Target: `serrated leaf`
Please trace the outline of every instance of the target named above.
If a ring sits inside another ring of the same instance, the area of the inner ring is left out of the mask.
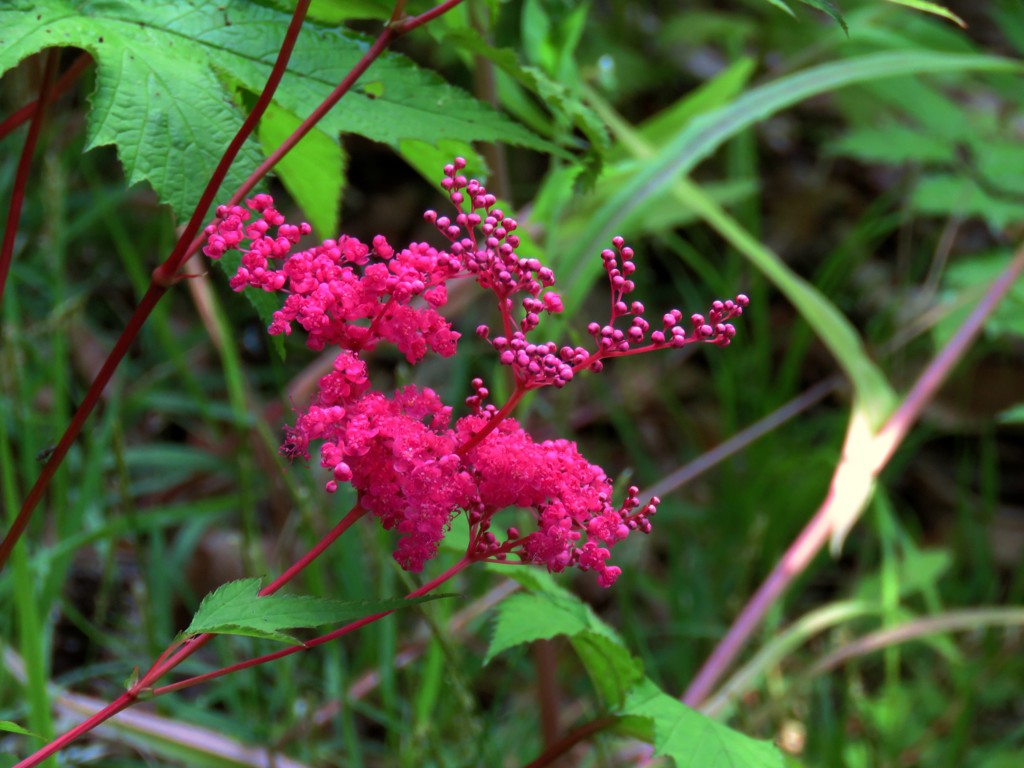
[[[518,645],[561,635],[573,636],[587,630],[602,634],[621,645],[613,631],[597,619],[587,605],[570,595],[560,595],[545,593],[514,594],[501,603],[496,616],[492,638],[484,661],[485,665],[502,652]]]
[[[339,232],[340,204],[345,181],[345,155],[338,139],[314,128],[275,166],[275,172],[295,201],[302,209],[305,217],[319,239],[337,238]],[[288,138],[302,120],[295,115],[271,103],[259,124],[258,139],[268,155]]]
[[[205,597],[183,636],[191,636],[204,633],[241,635],[293,643],[298,641],[282,630],[337,624],[376,614],[395,610],[452,595],[433,595],[410,599],[398,598],[376,601],[342,601],[306,596],[274,594],[262,597],[258,595],[261,582],[260,578],[248,578],[226,583]]]
[[[551,78],[539,67],[521,64],[516,52],[510,49],[492,47],[478,35],[464,29],[447,33],[446,38],[466,50],[489,60],[516,82],[542,101],[553,115],[578,129],[587,139],[594,150],[601,154],[607,149],[610,141],[606,127],[596,113],[562,83]]]
[[[521,644],[567,635],[600,695],[609,706],[618,706],[623,700],[625,693],[642,675],[642,664],[632,656],[614,631],[594,615],[592,610],[576,596],[561,589],[513,595],[501,603],[496,616],[492,638],[484,663],[488,663],[501,652]]]
[[[645,718],[653,722],[655,754],[671,757],[678,768],[783,768],[785,762],[780,752],[771,742],[755,740],[687,707],[662,691],[651,681],[646,678],[629,692],[620,714]]]
[[[214,167],[244,119],[228,88],[237,84],[253,94],[262,91],[290,19],[290,13],[254,3],[218,3],[182,0],[157,3],[132,3],[115,0],[42,0],[35,2],[17,1],[0,9],[0,75],[31,54],[55,45],[86,49],[98,65],[87,134],[89,147],[113,143],[131,184],[145,179],[181,218],[190,214]],[[551,146],[495,110],[396,53],[385,53],[346,97],[343,108],[332,110],[319,127],[330,134],[353,132],[394,146],[402,137],[434,142],[443,139],[502,141],[546,150]],[[338,84],[368,47],[368,38],[347,31],[305,24],[275,101],[282,109],[305,117]],[[235,189],[262,157],[255,141],[248,141],[229,174],[224,188]]]
[[[585,630],[571,637],[570,641],[605,705],[609,707],[621,706],[629,689],[644,675],[642,665],[619,641],[610,639],[605,635]]]
[[[86,49],[97,63],[95,90],[89,98],[92,106],[87,129],[87,148],[114,144],[130,185],[145,179],[181,218],[191,212],[220,157],[243,121],[239,109],[226,98],[223,85],[210,65],[204,46],[189,37],[147,22],[150,6],[122,3],[83,3],[79,6],[57,0],[27,3],[17,2],[0,12],[0,74],[9,69],[25,57],[56,44]],[[236,187],[261,156],[254,142],[247,142],[224,185]],[[166,3],[170,7],[181,13],[180,3]],[[221,13],[217,23],[225,24]]]

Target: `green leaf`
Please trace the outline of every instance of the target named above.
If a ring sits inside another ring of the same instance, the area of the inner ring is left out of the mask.
[[[699,115],[724,106],[742,94],[754,73],[756,66],[755,60],[748,57],[738,59],[712,79],[704,83],[678,100],[674,104],[643,123],[638,130],[641,137],[654,146],[663,146],[682,130],[693,119]]]
[[[896,562],[894,581],[898,587],[898,596],[903,599],[934,586],[949,570],[953,562],[951,554],[944,550],[919,550],[913,549],[907,551],[905,557]],[[882,576],[878,574],[870,574],[862,578],[855,592],[857,598],[874,601],[880,600],[883,594]]]
[[[803,4],[817,9],[825,13],[840,25],[844,32],[848,34],[848,30],[847,25],[841,14],[838,4],[832,0],[798,0]]]
[[[1000,423],[1009,424],[1024,424],[1024,403],[1020,403],[1002,411],[998,415],[997,419]]]
[[[864,127],[851,130],[827,148],[831,154],[849,156],[865,162],[899,164],[911,162],[930,163],[949,163],[954,156],[954,145],[920,129],[900,124],[891,124],[883,127]]]
[[[37,739],[41,739],[41,736],[23,727],[12,721],[0,720],[0,731],[3,731],[20,735],[30,736]]]
[[[339,141],[318,129],[313,129],[275,166],[275,172],[295,201],[303,210],[305,217],[319,239],[337,238],[339,231],[340,204],[345,180],[345,156]],[[302,120],[295,115],[271,103],[259,124],[258,139],[268,155],[289,137]]]
[[[561,590],[512,595],[499,605],[492,638],[484,662],[488,663],[501,652],[518,645],[561,635],[569,636],[570,641],[603,700],[610,706],[621,705],[627,690],[642,676],[642,666],[628,651],[614,631],[594,615],[592,610],[576,596]]]
[[[962,28],[966,28],[967,26],[963,19],[947,9],[937,4],[923,0],[887,0],[888,2],[908,7],[913,9],[943,17],[952,21]]]
[[[454,140],[443,140],[433,144],[412,139],[404,139],[399,142],[398,151],[401,157],[433,187],[439,189],[442,168],[456,157],[460,156],[467,160],[467,169],[472,169],[473,177],[485,181],[488,175],[486,162],[470,143]]]
[[[389,612],[450,595],[433,595],[412,599],[398,598],[376,601],[343,601],[304,596],[274,594],[261,597],[257,595],[262,581],[258,578],[248,578],[226,583],[205,597],[187,629],[182,633],[182,637],[206,633],[240,635],[275,640],[291,644],[298,642],[295,638],[281,630],[337,624],[380,613]]]
[[[502,652],[518,645],[561,635],[573,636],[583,632],[590,632],[601,635],[622,647],[622,643],[612,629],[598,619],[589,607],[577,597],[567,592],[562,594],[543,592],[513,594],[501,603],[496,616],[492,638],[484,661],[485,665]]]
[[[642,677],[643,671],[642,663],[630,654],[627,649],[616,640],[609,639],[606,635],[586,630],[571,637],[570,641],[606,707],[616,707],[622,705],[629,689]]]
[[[629,692],[620,714],[645,718],[653,722],[655,754],[671,757],[678,768],[782,768],[784,764],[782,755],[772,743],[753,739],[687,707],[661,690],[650,679],[645,679]]]
[[[816,66],[750,90],[728,105],[695,118],[651,159],[639,166],[635,175],[604,205],[591,216],[595,224],[591,236],[571,245],[561,260],[578,266],[578,272],[562,276],[563,293],[570,292],[574,300],[578,300],[601,271],[600,261],[596,256],[610,239],[626,216],[648,204],[651,198],[661,194],[673,180],[688,173],[726,142],[751,126],[807,98],[860,82],[877,80],[900,74],[978,70],[1013,71],[1023,69],[1019,62],[997,57],[912,51],[906,52],[872,54]],[[582,254],[594,255],[585,259]]]
[[[114,145],[130,183],[146,180],[181,218],[190,214],[215,166],[244,118],[229,88],[238,86],[253,94],[262,91],[290,19],[290,14],[255,3],[218,4],[185,2],[131,3],[120,0],[42,0],[35,2],[19,0],[0,9],[0,75],[29,55],[55,45],[86,49],[98,65],[87,132],[88,146]],[[551,146],[520,125],[397,53],[384,53],[344,99],[343,107],[332,110],[318,126],[329,135],[350,131],[395,146],[403,137],[435,142],[443,139],[501,141],[545,150]],[[305,24],[275,100],[280,108],[300,117],[309,114],[344,77],[369,46],[368,38],[345,30]],[[220,197],[240,184],[262,157],[256,142],[249,140],[229,173]]]
[[[941,301],[950,310],[935,327],[933,333],[936,346],[943,346],[959,328],[985,291],[1005,269],[1014,255],[1008,249],[976,254],[960,261],[950,267],[945,276]],[[1024,337],[1024,282],[1018,280],[985,324],[985,333],[992,336]]]
[[[997,231],[1010,224],[1024,220],[1024,204],[1020,201],[994,194],[978,185],[975,179],[960,175],[937,173],[925,176],[918,182],[910,198],[911,207],[921,214],[945,217],[953,216],[961,218],[974,217],[981,218]]]
[[[608,133],[602,121],[586,104],[563,83],[549,77],[541,68],[521,64],[516,51],[506,48],[495,48],[478,35],[468,30],[456,30],[448,33],[445,39],[463,49],[486,58],[513,80],[542,101],[551,113],[561,121],[578,129],[586,138],[594,150],[602,154],[609,145]]]
[[[793,11],[784,0],[766,0],[769,4],[773,6],[782,10],[791,16],[795,18],[795,14]]]

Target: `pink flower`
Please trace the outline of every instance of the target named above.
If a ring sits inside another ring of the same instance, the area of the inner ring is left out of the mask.
[[[641,504],[638,489],[630,486],[621,505],[614,505],[612,484],[603,469],[586,461],[572,440],[535,441],[508,413],[526,391],[546,386],[564,387],[583,370],[600,371],[607,359],[702,342],[728,346],[736,331],[729,321],[742,313],[748,297],[713,302],[706,314],[693,314],[685,324],[683,312],[673,308],[651,327],[642,303],[633,299],[634,252],[618,236],[601,255],[611,291],[609,319],[587,325],[594,346],[567,346],[531,338],[547,316],[565,311],[551,270],[536,259],[519,256],[519,226],[479,181],[462,176],[465,160],[458,158],[445,167],[442,184],[457,212],[453,219],[428,210],[424,216],[448,242],[445,250],[420,242],[398,249],[378,234],[369,246],[345,235],[301,251],[295,248],[311,227],[287,223],[269,195],[257,194],[243,206],[221,206],[206,233],[205,254],[218,259],[231,249],[241,251],[240,267],[229,282],[235,291],[251,287],[285,296],[274,315],[268,332],[288,335],[300,328],[310,349],[339,348],[332,371],[322,378],[314,401],[299,411],[281,450],[289,458],[310,458],[311,445],[318,442],[320,463],[329,473],[328,492],[347,482],[357,491],[360,505],[400,536],[394,555],[403,568],[417,572],[431,559],[456,516],[464,512],[470,529],[470,559],[537,564],[557,573],[571,567],[596,573],[600,585],[611,586],[622,571],[609,563],[613,547],[634,532],[649,533],[659,499]],[[513,377],[513,398],[503,410],[486,403],[489,393],[481,379],[473,379],[467,414],[452,424],[452,411],[433,390],[407,385],[389,397],[372,389],[363,355],[384,341],[393,345],[414,365],[431,352],[447,358],[455,354],[460,336],[438,311],[448,303],[448,281],[469,277],[494,297],[499,319],[494,331],[486,324],[476,327],[476,336],[490,344]],[[501,535],[494,533],[495,518],[507,508],[527,511],[536,527],[526,534],[511,526]]]

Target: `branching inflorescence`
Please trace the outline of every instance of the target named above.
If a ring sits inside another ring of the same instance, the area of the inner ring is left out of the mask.
[[[509,415],[526,391],[546,386],[564,387],[581,369],[600,371],[606,359],[700,342],[728,345],[736,330],[728,321],[742,313],[747,297],[714,302],[706,315],[694,314],[686,328],[680,310],[669,311],[653,332],[640,302],[632,300],[633,251],[618,236],[601,255],[612,288],[609,321],[588,325],[594,349],[530,340],[545,315],[563,310],[552,270],[533,259],[518,257],[517,224],[477,180],[463,177],[464,159],[445,166],[442,185],[458,212],[454,219],[427,210],[425,216],[450,243],[445,250],[417,242],[399,251],[378,235],[369,246],[347,236],[292,253],[310,225],[288,225],[267,194],[254,195],[247,206],[220,206],[216,223],[207,228],[205,253],[214,259],[235,248],[242,253],[241,265],[229,283],[236,292],[250,286],[287,295],[269,328],[270,334],[289,334],[299,325],[311,349],[341,348],[331,371],[320,380],[317,396],[288,429],[282,454],[309,459],[311,443],[320,442],[320,463],[333,474],[325,486],[331,493],[343,482],[355,487],[361,507],[401,534],[394,558],[406,569],[420,572],[461,510],[469,517],[471,560],[542,564],[555,573],[570,567],[596,572],[600,584],[610,587],[621,571],[608,563],[611,548],[635,530],[648,533],[659,499],[642,503],[634,486],[619,507],[612,503],[612,483],[601,468],[589,463],[569,440],[536,441]],[[438,311],[447,301],[447,281],[470,277],[497,298],[501,330],[478,326],[477,335],[490,343],[515,379],[513,395],[501,409],[487,402],[489,392],[481,379],[473,379],[467,414],[453,422],[453,412],[432,389],[405,386],[390,396],[371,390],[364,354],[381,342],[393,343],[412,365],[422,360],[428,350],[448,358],[456,352],[459,335]],[[510,507],[530,510],[538,529],[524,533],[510,526],[499,535],[491,530],[496,513]]]

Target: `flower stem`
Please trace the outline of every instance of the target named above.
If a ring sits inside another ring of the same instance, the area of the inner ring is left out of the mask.
[[[377,621],[393,613],[397,608],[364,617],[337,629],[296,646],[291,646],[272,653],[246,660],[229,666],[154,689],[151,693],[151,697],[159,696],[212,680],[237,671],[260,665],[298,653],[307,651],[350,633],[362,627]],[[443,573],[406,595],[406,599],[416,598],[427,594],[459,573],[474,561],[468,554]]]
[[[462,457],[482,442],[504,419],[508,417],[521,400],[528,390],[525,386],[517,383],[516,387],[508,400],[499,411],[495,413],[487,423],[465,443],[456,450],[456,454]]]

